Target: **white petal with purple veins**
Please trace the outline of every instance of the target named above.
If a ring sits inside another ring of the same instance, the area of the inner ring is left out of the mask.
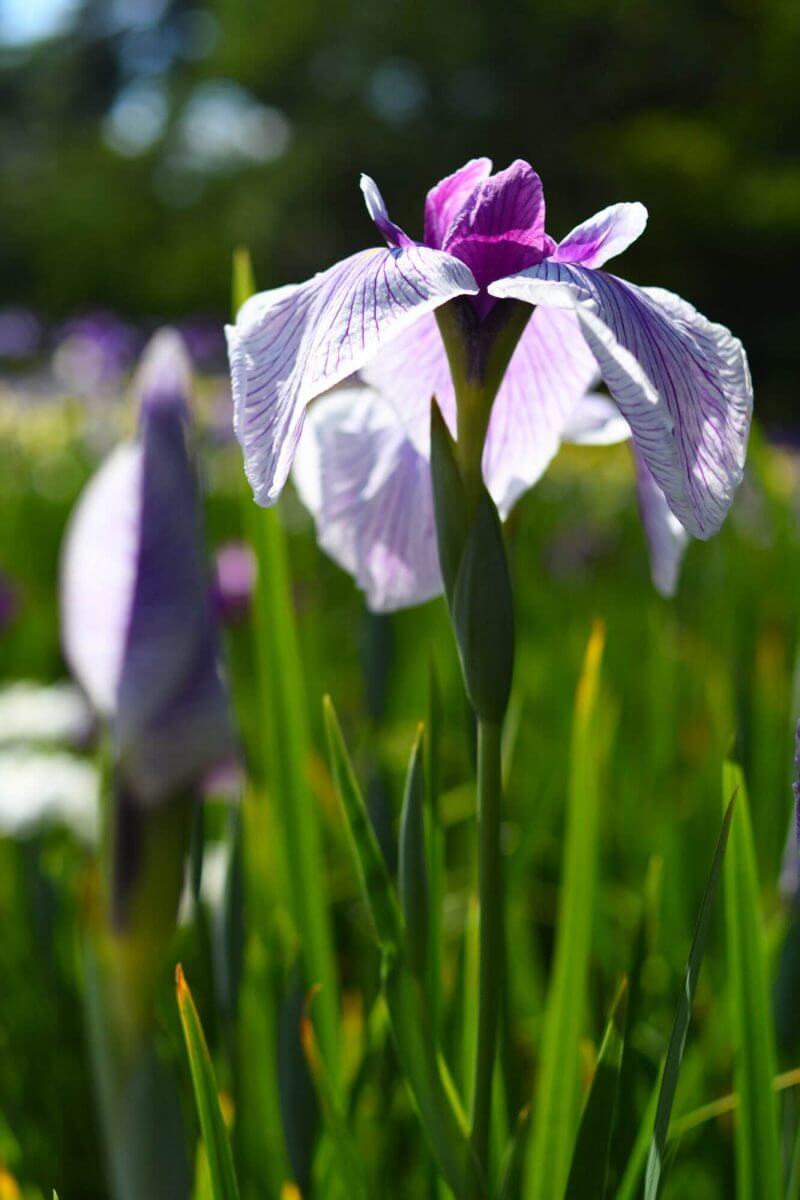
[[[724,327],[712,324],[683,300],[660,289],[641,289],[603,272],[548,261],[490,286],[494,295],[573,310],[613,397],[632,428],[634,441],[677,518],[693,537],[708,538],[721,526],[742,476],[752,409],[752,387],[746,357],[740,342]]]
[[[574,445],[593,446],[604,446],[616,444],[631,439],[631,428],[615,404],[605,395],[593,392],[586,395],[573,409],[567,421],[562,434],[563,441]]]
[[[559,448],[565,424],[574,408],[597,378],[597,366],[581,335],[577,320],[572,313],[542,307],[534,312],[513,355],[493,406],[483,457],[484,479],[504,519],[522,494],[539,480]]]
[[[644,232],[648,218],[647,209],[640,202],[614,204],[608,207],[574,228],[558,245],[551,256],[552,261],[579,264],[585,267],[596,268],[624,251]]]
[[[417,246],[359,252],[303,284],[256,295],[241,308],[235,325],[227,328],[237,435],[243,449],[247,474],[258,504],[274,504],[288,475],[301,432],[306,404],[365,365],[380,348],[430,311],[456,296],[478,291],[470,270],[462,263],[441,252]]]
[[[320,399],[310,408],[294,466],[293,477],[301,498],[314,517],[319,543],[326,553],[355,578],[372,611],[385,612],[421,603],[442,592],[436,541],[429,463],[410,441],[391,406],[369,388],[344,387]]]
[[[520,495],[538,481],[559,447],[564,423],[575,405],[598,376],[598,368],[572,313],[541,308],[533,314],[523,333],[494,402],[483,459],[484,478],[502,516],[506,516]],[[455,403],[448,363],[434,315],[422,319],[371,362],[361,374],[392,405],[416,449],[427,457],[429,450],[430,401],[434,394],[452,432],[456,434]]]
[[[655,587],[663,596],[673,596],[677,588],[681,563],[689,541],[689,535],[670,509],[663,492],[656,482],[641,455],[634,451],[638,503],[649,547],[652,580]]]

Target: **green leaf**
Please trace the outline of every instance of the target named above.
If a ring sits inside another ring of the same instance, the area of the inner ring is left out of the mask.
[[[498,1200],[519,1200],[521,1192],[522,1172],[530,1127],[530,1107],[526,1106],[519,1115],[512,1139],[509,1144],[501,1167]]]
[[[442,916],[446,886],[444,854],[444,834],[440,805],[440,775],[442,708],[441,690],[434,660],[431,656],[429,667],[428,723],[423,744],[425,755],[425,815],[428,862],[430,935],[428,940],[429,954],[427,989],[433,1029],[439,1034],[441,1013]]]
[[[339,1055],[338,979],[334,960],[330,919],[324,887],[320,886],[324,873],[317,811],[308,776],[311,753],[302,661],[292,599],[290,569],[286,539],[278,511],[256,507],[248,491],[244,504],[244,532],[255,553],[257,572],[253,609],[253,626],[259,712],[259,742],[251,754],[251,768],[259,770],[268,787],[277,818],[277,832],[283,844],[278,859],[284,866],[289,910],[299,940],[305,979],[322,987],[319,1005],[320,1041],[330,1069],[337,1078]],[[236,310],[256,290],[248,251],[239,249],[234,257],[232,292]],[[265,944],[269,941],[269,929],[260,932]]]
[[[764,947],[764,934],[760,913],[760,898],[754,847],[744,780],[740,767],[729,760],[723,766],[723,796],[738,792],[736,808],[731,824],[730,847],[725,867],[726,937],[739,1110],[736,1131],[737,1200],[775,1200],[782,1195],[776,1101],[773,1088],[776,1065],[775,1037]]]
[[[701,966],[709,923],[727,845],[735,797],[731,796],[727,806],[697,918],[685,974],[684,986],[681,990],[665,1059],[647,1162],[644,1200],[657,1200],[672,1108],[691,1015],[692,1004]]]
[[[616,996],[603,1040],[600,1047],[594,1077],[585,1105],[579,1128],[566,1191],[567,1200],[603,1200],[606,1193],[611,1149],[614,1136],[621,1068],[623,1057],[628,989],[627,980],[623,980]]]
[[[496,507],[488,492],[483,488],[466,540],[454,587],[452,606],[452,618],[467,691],[476,716],[492,722],[501,722],[508,705],[514,668],[514,611],[512,590],[502,526]]]
[[[352,766],[331,699],[327,695],[324,699],[324,714],[333,778],[345,818],[363,897],[371,914],[379,945],[383,948],[399,953],[404,943],[404,924],[394,887],[390,878]]]
[[[235,323],[239,309],[255,292],[256,288],[249,250],[245,247],[239,247],[234,251],[233,260],[232,287],[232,316]]]
[[[596,624],[589,639],[575,703],[570,760],[570,775],[563,866],[554,963],[545,1013],[535,1110],[534,1134],[528,1159],[526,1200],[550,1200],[562,1196],[567,1180],[579,1113],[579,1042],[584,1015],[591,944],[592,916],[595,906],[595,882],[600,799],[598,779],[600,752],[597,705],[604,640],[603,626]]]
[[[428,946],[430,931],[429,917],[430,913],[424,818],[425,786],[423,759],[423,727],[420,726],[412,750],[407,775],[401,814],[399,848],[399,888],[406,929],[406,956],[409,967],[420,979],[424,979],[429,959]]]
[[[337,1095],[319,1052],[311,1011],[313,1000],[318,994],[318,988],[309,993],[303,1008],[300,1027],[300,1035],[307,1066],[314,1084],[327,1131],[334,1145],[340,1179],[347,1188],[348,1200],[368,1200],[369,1192],[364,1172],[363,1160],[349,1130],[346,1118],[341,1110]]]
[[[300,944],[305,980],[321,986],[319,1006],[320,1042],[333,1077],[338,1073],[338,984],[324,879],[325,875],[316,803],[308,778],[311,755],[302,663],[292,602],[288,556],[284,532],[277,509],[261,510],[252,503],[249,507],[250,534],[258,566],[254,613],[261,725],[264,731],[265,772],[282,842],[280,858],[284,865],[290,912]]]
[[[431,470],[439,559],[448,605],[452,611],[455,584],[467,537],[467,507],[463,484],[457,461],[455,445],[435,398],[431,401]]]
[[[176,967],[176,986],[177,1000],[189,1061],[197,1110],[208,1162],[214,1200],[238,1200],[239,1196],[228,1133],[221,1111],[215,1074],[198,1014],[181,966]]]
[[[297,962],[289,975],[283,1000],[279,1025],[278,1054],[278,1072],[281,1113],[287,1151],[293,1175],[302,1193],[306,1194],[311,1187],[313,1161],[320,1128],[319,1109],[316,1090],[310,1075],[304,1046],[301,1040],[301,1031],[305,1013],[305,992],[299,967]]]
[[[405,934],[403,917],[361,794],[330,698],[325,697],[324,708],[334,782],[345,817],[363,897],[372,917],[379,945],[383,951],[382,983],[398,1058],[420,1116],[421,1124],[441,1171],[457,1197],[482,1194],[482,1185],[463,1117],[454,1104],[452,1088],[442,1068],[422,986],[403,961]]]

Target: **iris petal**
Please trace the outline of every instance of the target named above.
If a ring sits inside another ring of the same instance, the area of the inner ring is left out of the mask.
[[[681,564],[689,541],[689,535],[669,507],[664,493],[655,480],[641,454],[635,451],[636,483],[639,508],[649,547],[651,574],[654,586],[663,595],[670,598],[677,589]]]
[[[256,295],[241,308],[235,325],[227,328],[235,413],[234,426],[244,453],[246,471],[258,504],[273,504],[285,483],[302,429],[306,403],[362,367],[383,346],[418,319],[455,296],[477,292],[473,276],[465,265],[441,252],[418,246],[359,252],[303,284]]]
[[[318,400],[310,409],[294,465],[293,477],[302,500],[314,517],[319,543],[326,553],[355,578],[372,611],[383,612],[417,604],[438,595],[442,589],[436,542],[429,463],[410,441],[392,408],[370,388],[343,387]]]
[[[640,202],[614,204],[608,207],[574,228],[558,245],[552,253],[553,261],[580,264],[586,267],[596,268],[628,248],[644,231],[648,217],[647,209]]]
[[[457,171],[442,180],[428,192],[425,205],[424,239],[427,246],[441,248],[453,222],[457,219],[477,186],[490,175],[492,168],[492,161],[484,157],[472,160]]]
[[[563,426],[574,406],[599,374],[573,313],[542,308],[534,312],[523,333],[494,402],[483,459],[484,478],[501,513],[505,517],[521,494],[537,482],[559,447]],[[451,431],[455,433],[455,402],[446,356],[434,316],[424,318],[374,358],[361,374],[393,406],[409,438],[422,455],[429,456],[430,399],[435,396]]]
[[[573,309],[611,393],[631,427],[635,444],[674,513],[691,535],[707,539],[721,526],[742,476],[752,409],[752,387],[746,357],[740,342],[725,328],[711,323],[684,300],[660,289],[641,289],[608,274],[573,265],[548,261],[491,285],[490,292],[497,297],[514,297],[534,304]]]

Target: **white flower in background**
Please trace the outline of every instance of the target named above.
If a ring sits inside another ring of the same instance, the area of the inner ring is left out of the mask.
[[[0,836],[24,837],[54,826],[65,826],[85,842],[94,843],[97,839],[99,810],[99,773],[92,763],[65,752],[47,752],[24,747],[16,747],[0,750]]]
[[[93,720],[91,711],[80,689],[66,681],[48,685],[26,680],[19,680],[0,688],[0,746],[21,742],[48,743],[82,743],[90,732]]]

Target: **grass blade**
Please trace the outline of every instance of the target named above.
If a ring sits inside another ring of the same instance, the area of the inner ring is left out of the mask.
[[[734,806],[735,797],[731,796],[727,806],[697,918],[685,974],[685,982],[679,998],[664,1065],[647,1164],[644,1200],[656,1200],[659,1188],[672,1108],[691,1015],[692,1003],[705,947],[706,936],[726,849]]]
[[[776,1200],[781,1194],[781,1175],[776,1103],[773,1086],[776,1069],[775,1037],[767,975],[758,881],[749,810],[742,772],[738,765],[729,761],[723,766],[723,795],[738,791],[736,811],[732,821],[729,852],[725,870],[726,929],[739,1113],[736,1129],[737,1200]]]
[[[429,890],[425,835],[425,785],[423,761],[423,727],[420,725],[412,750],[407,775],[401,815],[399,846],[399,884],[400,898],[406,925],[407,960],[410,967],[421,980],[425,979],[429,958],[428,944],[430,933],[430,921]]]
[[[520,1195],[525,1154],[530,1127],[530,1109],[527,1105],[519,1115],[514,1132],[501,1167],[498,1200],[519,1200]]]
[[[368,1200],[369,1195],[361,1156],[353,1140],[345,1117],[340,1108],[338,1098],[320,1054],[311,1011],[313,1001],[318,994],[318,989],[313,989],[306,998],[300,1024],[300,1037],[308,1069],[314,1084],[327,1131],[335,1147],[340,1178],[347,1188],[347,1196],[353,1200]]]
[[[348,829],[363,897],[369,909],[383,955],[383,989],[399,1061],[417,1107],[423,1129],[444,1178],[458,1197],[483,1195],[485,1190],[469,1141],[463,1117],[455,1105],[451,1087],[440,1062],[423,987],[405,964],[405,931],[402,913],[361,794],[330,698],[325,697],[325,716],[333,776]]]
[[[533,1137],[526,1184],[527,1200],[550,1200],[562,1196],[567,1179],[578,1118],[579,1090],[579,1041],[585,1006],[595,885],[596,849],[599,816],[597,702],[604,638],[603,626],[596,624],[589,639],[577,693],[572,736],[567,823],[554,965],[545,1014]]]
[[[566,1191],[567,1200],[602,1200],[606,1193],[612,1140],[614,1136],[621,1066],[623,1058],[628,986],[624,979],[616,996],[603,1040],[600,1047],[594,1076],[580,1123]]]
[[[322,882],[324,875],[317,811],[307,775],[311,756],[303,671],[291,592],[290,568],[285,534],[277,509],[261,510],[248,494],[244,497],[244,530],[256,556],[257,572],[253,609],[253,628],[261,730],[265,730],[262,770],[278,820],[276,824],[283,843],[279,859],[284,865],[289,908],[299,942],[305,980],[320,985],[319,1018],[321,1048],[334,1078],[338,1075],[338,985],[333,953],[331,927]],[[240,249],[233,258],[233,306],[236,311],[255,289],[248,251]]]
[[[176,989],[178,1006],[186,1044],[200,1126],[208,1163],[214,1200],[240,1200],[228,1133],[221,1111],[215,1074],[198,1014],[181,966],[176,967]]]

